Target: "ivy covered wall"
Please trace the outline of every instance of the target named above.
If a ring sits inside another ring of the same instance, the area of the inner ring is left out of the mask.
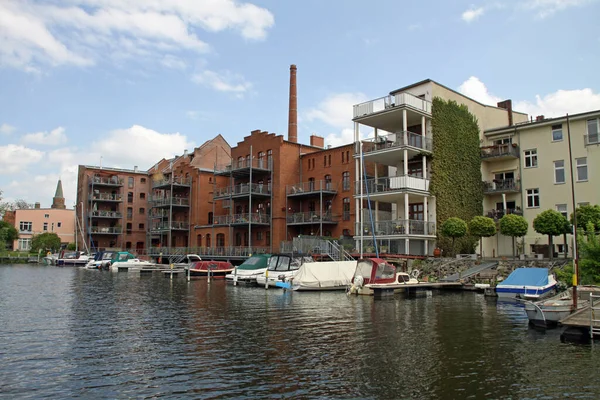
[[[437,97],[433,101],[432,119],[433,155],[431,166],[431,174],[430,191],[436,198],[436,212],[438,232],[438,246],[447,254],[451,252],[452,240],[441,236],[438,229],[444,221],[451,217],[459,217],[467,222],[475,216],[483,215],[483,191],[481,169],[479,129],[476,117],[469,112],[467,107],[454,101],[446,101]],[[458,253],[473,253],[478,239],[467,236],[456,240],[454,249]]]

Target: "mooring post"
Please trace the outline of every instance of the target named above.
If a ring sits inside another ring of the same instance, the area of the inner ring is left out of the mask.
[[[173,277],[173,271],[174,265],[172,262],[170,265],[170,278],[172,281]]]
[[[268,268],[265,272],[265,289],[268,289]]]
[[[237,286],[237,265],[234,270],[234,274],[233,283],[234,286]]]

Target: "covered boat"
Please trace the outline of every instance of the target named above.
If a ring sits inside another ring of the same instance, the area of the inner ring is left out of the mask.
[[[232,273],[226,275],[226,279],[231,282],[235,281],[249,285],[256,285],[256,280],[259,275],[263,275],[267,268],[269,259],[271,255],[269,254],[257,254],[244,261],[241,265],[236,267]]]
[[[410,274],[397,270],[395,266],[379,258],[369,258],[360,260],[356,263],[356,267],[350,288],[349,290],[351,294],[370,295],[374,294],[372,287],[383,289],[388,288],[395,292],[399,292],[405,289],[405,286],[419,283],[417,278],[419,274],[419,270],[413,270]]]
[[[520,298],[534,300],[539,300],[555,293],[556,281],[553,275],[549,274],[548,268],[517,268],[503,281],[497,284],[496,291],[499,298]]]
[[[325,262],[316,262],[306,263],[301,266],[295,275],[290,279],[291,285],[293,290],[304,291],[331,290],[344,290],[350,285],[356,269],[356,261],[329,261]]]
[[[208,276],[210,270],[210,275],[214,277],[225,277],[225,275],[230,274],[234,269],[233,265],[227,261],[197,261],[192,264],[189,270],[190,276]]]
[[[286,254],[274,254],[269,259],[267,268],[264,273],[258,276],[256,280],[258,285],[276,287],[287,288],[291,288],[289,281],[291,278],[295,276],[301,266],[306,263],[315,262],[312,258],[307,256]]]

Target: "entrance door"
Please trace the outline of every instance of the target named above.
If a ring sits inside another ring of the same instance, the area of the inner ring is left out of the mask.
[[[409,219],[412,220],[424,220],[424,204],[422,203],[411,203],[413,204],[409,204]]]

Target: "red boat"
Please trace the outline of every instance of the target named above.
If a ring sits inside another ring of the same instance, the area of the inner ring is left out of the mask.
[[[199,261],[195,262],[191,265],[190,272],[190,276],[207,276],[210,269],[211,277],[225,277],[225,275],[230,273],[234,270],[234,266],[230,262],[224,261]]]

